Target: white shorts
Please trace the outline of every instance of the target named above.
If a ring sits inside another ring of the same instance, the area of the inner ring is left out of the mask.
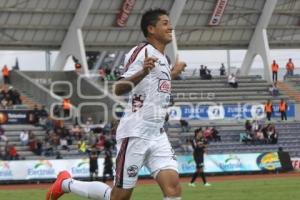
[[[175,154],[173,150],[165,132],[155,140],[149,140],[141,138],[133,137],[125,138],[117,141],[117,152],[116,167],[115,186],[126,189],[134,188],[138,178],[138,174],[140,169],[144,166],[148,169],[152,176],[155,178],[159,171],[165,169],[172,169],[178,172],[178,166]]]

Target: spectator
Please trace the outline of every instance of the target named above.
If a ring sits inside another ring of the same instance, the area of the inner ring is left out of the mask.
[[[33,116],[32,123],[36,126],[40,125],[39,124],[39,114],[40,112],[37,105],[34,105],[34,108],[32,112]]]
[[[212,137],[215,142],[217,141],[221,141],[221,136],[219,135],[219,131],[215,128],[217,127],[212,127],[211,130]]]
[[[228,76],[228,83],[231,87],[236,88],[238,88],[238,83],[237,83],[235,75],[232,73],[232,74]]]
[[[92,118],[90,117],[88,117],[88,118],[85,125],[83,129],[85,134],[87,134],[91,132],[92,132],[92,131],[95,126]]]
[[[81,154],[85,155],[87,150],[87,146],[85,141],[84,141],[82,137],[79,142],[78,140],[78,146],[77,144],[78,150],[78,152]]]
[[[102,121],[104,120],[99,120],[98,125],[97,123],[93,129],[92,128],[93,133],[98,134],[102,134],[104,132],[103,129],[105,125],[106,124]]]
[[[205,70],[203,65],[200,66],[200,72],[199,70],[200,74],[200,79],[205,79],[206,71],[207,70]]]
[[[54,151],[52,150],[54,150],[52,145],[51,145],[49,140],[45,140],[44,151],[44,155],[47,156],[53,156],[54,155]]]
[[[279,66],[276,62],[274,59],[271,67],[272,69],[272,76],[273,82],[277,82],[277,77]]]
[[[289,58],[289,60],[287,64],[286,63],[286,67],[287,73],[286,71],[286,76],[293,76],[294,72],[293,74],[294,70],[294,66],[295,68],[294,64],[295,63],[293,63],[291,58]]]
[[[0,126],[0,141],[2,141],[7,142],[8,140],[8,139],[5,134],[5,132],[1,125]]]
[[[29,140],[29,136],[28,131],[22,130],[20,133],[20,137],[19,135],[20,141],[22,146],[24,146],[28,145]]]
[[[5,84],[10,84],[9,75],[9,70],[7,66],[8,65],[4,65],[3,70],[2,68],[2,72],[4,83]]]
[[[270,100],[268,100],[268,101],[265,105],[265,110],[264,108],[268,121],[272,120],[271,119],[272,114],[273,112],[273,108],[272,104]]]
[[[245,125],[245,130],[247,135],[249,132],[249,135],[252,131],[252,125],[250,121],[251,120],[246,120]]]
[[[179,120],[182,132],[189,132],[190,128],[189,124],[186,120],[182,119],[180,119],[180,122]]]
[[[37,139],[36,142],[36,149],[35,154],[39,156],[41,156],[43,152],[43,142],[39,139]]]
[[[63,159],[63,158],[60,151],[56,151],[56,155],[55,159]]]
[[[60,140],[60,146],[62,150],[65,150],[70,151],[70,148],[68,146],[68,142],[66,138],[67,137],[61,137]]]
[[[220,76],[225,76],[226,75],[226,71],[225,68],[224,63],[222,63],[220,69]]]
[[[44,128],[45,129],[47,134],[49,134],[51,130],[52,131],[54,129],[54,125],[53,121],[49,116],[46,120],[46,122]]]
[[[206,65],[204,68],[205,72],[204,79],[207,80],[211,80],[212,79],[211,70],[208,69]]]
[[[19,160],[19,156],[17,152],[16,147],[13,145],[9,145],[9,160]]]
[[[273,96],[278,96],[279,94],[279,90],[277,86],[277,82],[275,82],[271,85],[273,86],[269,88],[270,94]]]
[[[46,126],[47,120],[49,115],[47,111],[46,110],[45,105],[41,105],[43,106],[40,108],[38,112],[39,118],[39,125],[45,128]]]
[[[72,136],[76,139],[74,140],[79,140],[82,136],[82,134],[81,129],[79,125],[73,125],[72,129],[71,130],[71,136]]]
[[[268,143],[273,144],[277,144],[278,138],[278,136],[274,125],[272,125],[269,127],[268,134]]]
[[[260,144],[261,144],[265,143],[265,139],[264,136],[262,128],[263,130],[263,126],[261,125],[259,125],[257,132],[256,130],[255,138],[255,142],[256,142]]]
[[[286,111],[288,107],[286,102],[283,100],[285,99],[281,99],[281,101],[279,105],[279,111],[281,114],[281,120],[287,120],[287,118]]]
[[[35,153],[37,149],[37,140],[33,132],[32,134],[32,131],[29,131],[28,136],[29,134],[29,139],[28,144],[30,151],[34,152]]]

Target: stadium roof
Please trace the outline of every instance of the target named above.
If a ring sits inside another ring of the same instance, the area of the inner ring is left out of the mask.
[[[220,22],[217,26],[210,26],[208,25],[216,6],[216,0],[188,0],[176,25],[176,32],[177,42],[179,49],[224,49],[247,48],[251,39],[260,17],[265,4],[265,0],[232,0],[228,1]],[[65,38],[80,4],[80,2],[86,0],[0,0],[0,43],[1,49],[60,49],[61,45]],[[94,0],[93,4],[83,24],[82,32],[86,50],[117,49],[126,49],[135,45],[144,39],[139,26],[142,12],[150,8],[162,8],[170,10],[175,0],[136,0],[125,27],[120,27],[116,25],[116,20],[120,9],[123,3],[123,0]],[[300,0],[278,0],[277,4],[267,28],[267,32],[270,48],[300,48]],[[135,2],[132,0],[127,0],[130,2]]]

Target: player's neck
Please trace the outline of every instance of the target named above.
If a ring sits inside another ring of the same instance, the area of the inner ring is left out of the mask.
[[[165,51],[164,53],[166,45],[167,44],[164,44],[153,38],[147,38],[148,43],[149,43],[163,55],[165,54]]]

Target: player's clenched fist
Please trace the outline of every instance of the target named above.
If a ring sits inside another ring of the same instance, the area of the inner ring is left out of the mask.
[[[148,57],[147,47],[146,49],[145,47],[145,56],[143,66],[144,71],[147,73],[151,72],[149,71],[152,70],[155,66],[155,62],[159,59],[152,57]]]

